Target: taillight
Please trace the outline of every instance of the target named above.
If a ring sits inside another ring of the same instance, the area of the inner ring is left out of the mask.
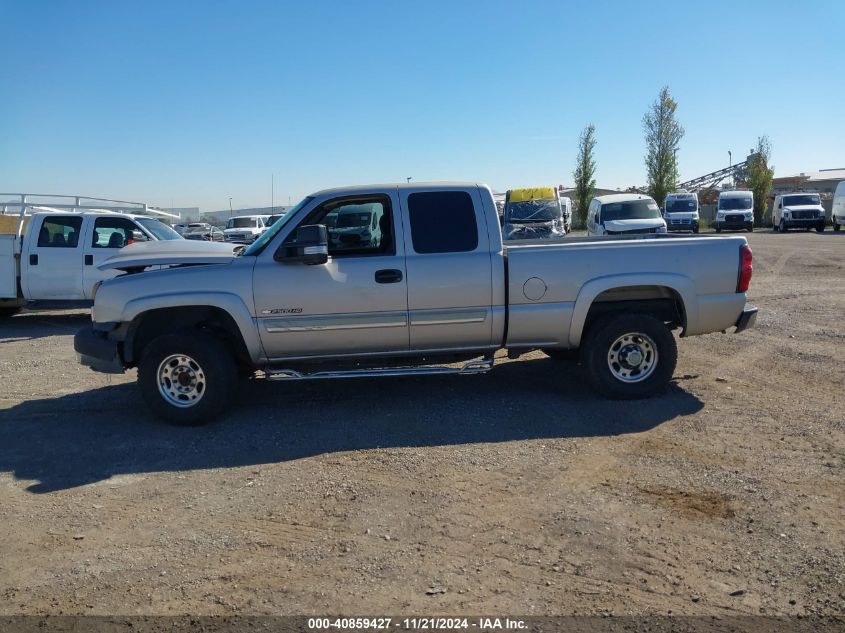
[[[740,248],[740,259],[738,277],[736,292],[741,293],[747,292],[752,276],[753,269],[752,264],[752,249],[746,244]]]

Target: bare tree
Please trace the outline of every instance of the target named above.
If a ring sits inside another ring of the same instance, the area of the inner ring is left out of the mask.
[[[648,179],[648,191],[658,204],[662,205],[667,194],[675,190],[678,178],[677,159],[676,153],[685,131],[676,118],[677,102],[671,97],[668,86],[664,86],[661,90],[658,98],[644,115],[643,120],[647,150],[645,161]]]

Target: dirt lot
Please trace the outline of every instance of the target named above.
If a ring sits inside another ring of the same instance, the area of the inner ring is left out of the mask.
[[[416,614],[781,614],[845,614],[845,234],[750,234],[756,262],[751,298],[761,309],[756,329],[739,335],[709,335],[682,341],[675,383],[666,394],[648,401],[620,403],[599,400],[590,392],[575,365],[551,361],[538,353],[507,363],[488,376],[343,381],[296,384],[247,383],[241,404],[223,420],[203,429],[170,429],[149,417],[133,385],[134,376],[104,377],[77,366],[71,336],[88,318],[84,311],[23,313],[0,326],[0,613]]]

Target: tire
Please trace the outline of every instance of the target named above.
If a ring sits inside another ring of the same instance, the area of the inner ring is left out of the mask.
[[[781,218],[778,229],[780,233],[787,233],[788,231],[783,218]]]
[[[752,225],[748,227],[747,231],[750,232],[754,232],[754,228],[753,225]]]
[[[677,348],[674,336],[664,323],[652,316],[641,314],[624,314],[614,317],[608,317],[597,322],[588,332],[584,342],[582,357],[589,382],[598,393],[610,399],[638,399],[648,397],[665,389],[674,372],[677,361]],[[623,360],[623,350],[629,347],[628,355],[638,350],[642,360],[634,371]],[[629,371],[627,379],[619,377]]]
[[[153,413],[169,423],[182,426],[197,426],[205,424],[225,411],[231,403],[239,380],[235,359],[225,344],[217,338],[202,331],[187,330],[181,332],[160,336],[151,341],[144,350],[138,369],[138,383],[143,398]],[[173,377],[184,376],[190,383],[181,388]]]
[[[772,232],[777,233],[779,229],[778,225],[773,223],[772,228]]]
[[[816,231],[819,233],[823,233],[825,229],[825,225],[823,224],[821,224],[816,227]]]
[[[836,232],[840,231],[840,227],[841,225],[837,223],[837,222],[834,218],[833,225],[833,230]]]
[[[721,233],[722,231],[722,227],[717,225],[716,227],[716,231],[717,233]]]
[[[22,307],[0,307],[0,319],[9,318],[21,311]]]

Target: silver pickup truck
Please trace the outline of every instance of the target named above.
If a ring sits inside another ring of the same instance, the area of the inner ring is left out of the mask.
[[[136,365],[142,397],[156,414],[176,424],[200,424],[223,412],[236,393],[240,376],[285,380],[435,374],[477,374],[493,369],[495,351],[505,347],[510,358],[538,348],[553,358],[571,357],[577,349],[589,380],[598,393],[611,398],[643,398],[663,389],[674,373],[677,355],[673,328],[685,336],[752,327],[758,309],[745,303],[751,275],[751,251],[744,237],[646,235],[625,237],[503,242],[492,192],[485,184],[369,185],[327,190],[308,196],[250,246],[239,251],[224,243],[194,250],[186,243],[154,242],[129,246],[100,266],[125,272],[97,286],[91,324],[76,335],[75,347],[82,363],[98,371],[119,373]]]

